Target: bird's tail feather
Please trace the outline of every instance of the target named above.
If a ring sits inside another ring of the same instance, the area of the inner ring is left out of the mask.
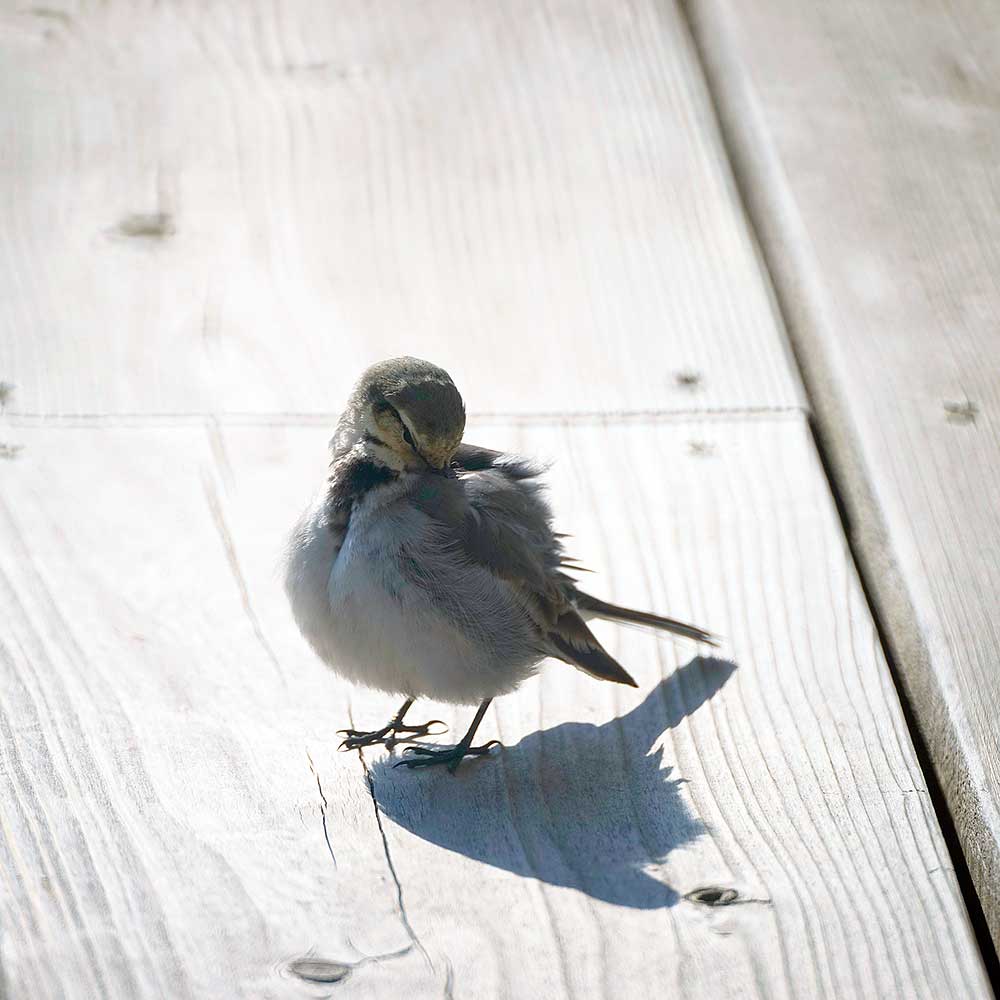
[[[631,676],[601,645],[575,610],[569,609],[561,615],[547,635],[550,654],[570,663],[594,677],[634,687],[638,686]]]
[[[705,630],[678,620],[612,604],[582,592],[576,592],[576,605],[579,610],[601,618],[652,627],[714,646],[719,644],[715,636]]]
[[[560,636],[550,636],[550,642],[554,648],[554,652],[559,658],[571,663],[590,675],[600,679],[637,687],[637,683],[625,669],[599,645],[591,645],[584,649],[575,648]]]

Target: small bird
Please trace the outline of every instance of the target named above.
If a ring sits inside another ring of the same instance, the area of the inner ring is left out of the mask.
[[[406,698],[389,724],[374,731],[342,730],[344,749],[401,742],[439,733],[440,720],[415,725],[404,720],[416,697],[479,706],[468,731],[455,747],[408,746],[400,763],[413,767],[445,764],[453,773],[464,758],[484,755],[499,741],[473,746],[474,736],[493,697],[514,691],[548,656],[562,660],[597,678],[637,687],[629,673],[603,648],[584,620],[593,617],[644,625],[714,645],[710,633],[676,620],[607,603],[580,590],[572,574],[582,568],[565,555],[538,478],[544,469],[528,460],[462,442],[466,407],[448,372],[426,361],[403,356],[368,367],[353,390],[330,443],[331,458],[325,487],[293,528],[286,552],[285,587],[297,625],[320,658],[341,676]]]

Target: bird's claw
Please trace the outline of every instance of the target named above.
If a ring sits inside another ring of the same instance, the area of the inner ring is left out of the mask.
[[[397,731],[409,732],[417,736],[436,736],[441,735],[448,731],[448,726],[443,720],[433,719],[425,723],[414,726],[405,725],[397,727]],[[432,726],[439,726],[439,729],[431,729]]]
[[[409,746],[404,749],[404,754],[412,753],[416,756],[403,759],[396,763],[394,767],[404,766],[412,768],[445,764],[448,768],[449,772],[454,773],[463,759],[467,757],[479,757],[488,754],[494,746],[503,746],[499,740],[494,739],[480,746],[464,746],[460,744],[454,747],[445,749],[436,749],[420,746]]]
[[[422,724],[391,723],[379,730],[365,731],[350,729],[339,730],[338,734],[346,737],[339,746],[340,751],[348,751],[376,745],[385,745],[390,751],[398,743],[426,736],[438,736],[447,731],[447,725],[441,720],[434,719]],[[438,729],[430,728],[436,726],[442,727]]]

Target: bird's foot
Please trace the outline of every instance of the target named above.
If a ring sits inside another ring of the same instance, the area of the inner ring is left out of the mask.
[[[351,729],[340,730],[337,734],[345,736],[338,749],[347,751],[375,745],[383,745],[391,751],[397,743],[410,741],[422,737],[440,735],[447,731],[447,725],[441,720],[431,720],[426,723],[413,725],[394,721],[381,729],[373,731],[363,731]],[[440,729],[434,729],[435,726],[440,726]]]
[[[401,760],[393,766],[406,766],[410,768],[431,766],[443,764],[447,766],[449,772],[454,773],[463,759],[467,757],[479,757],[488,754],[494,746],[503,746],[499,740],[491,740],[480,746],[464,746],[460,744],[454,747],[438,750],[421,746],[406,747],[403,753],[416,755]]]

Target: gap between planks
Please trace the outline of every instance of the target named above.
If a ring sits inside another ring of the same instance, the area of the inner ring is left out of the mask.
[[[769,244],[760,206],[753,197],[754,171],[732,118],[735,102],[726,92],[726,83],[719,79],[720,66],[710,53],[690,8],[691,0],[680,0],[677,6],[699,63],[718,128],[719,138],[732,173],[736,199],[755,247],[762,274],[772,290],[776,313],[783,330],[806,400],[803,412],[808,415],[813,444],[836,508],[837,516],[895,691],[928,794],[990,982],[1000,990],[1000,957],[951,812],[929,748],[917,722],[915,708],[907,693],[882,605],[877,599],[877,581],[871,576],[875,567],[863,550],[864,540],[851,531],[851,490],[862,492],[870,510],[879,510],[871,498],[872,482],[865,475],[861,484],[842,481],[850,474],[842,455],[838,457],[828,421],[838,419],[838,404],[822,398],[817,409],[813,401],[826,393],[815,370],[803,355],[803,343],[788,320],[791,312],[786,284],[774,279],[778,269]]]
[[[495,423],[526,425],[616,423],[642,424],[692,420],[740,421],[750,419],[790,419],[811,418],[812,414],[808,407],[792,405],[758,407],[571,411],[505,411],[469,412],[467,422],[481,425]],[[60,428],[141,427],[186,427],[208,422],[224,423],[233,426],[332,426],[339,419],[340,411],[309,413],[216,413],[206,411],[168,414],[63,414],[9,413],[6,420],[8,426]]]

